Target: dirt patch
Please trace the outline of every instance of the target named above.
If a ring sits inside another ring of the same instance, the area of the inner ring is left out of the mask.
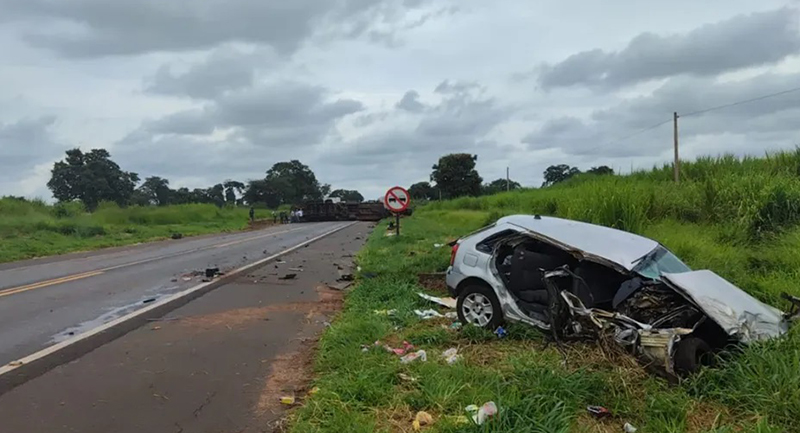
[[[625,421],[614,418],[596,419],[587,413],[583,413],[576,418],[575,423],[576,428],[573,430],[576,431],[590,433],[618,433],[624,431],[623,428]]]
[[[446,279],[445,273],[441,272],[439,273],[422,273],[418,274],[418,284],[428,290],[437,293],[448,294],[448,289],[446,283]]]
[[[318,339],[303,340],[300,350],[280,355],[273,360],[271,371],[264,384],[256,409],[256,416],[261,417],[268,415],[274,415],[280,413],[289,406],[281,404],[281,398],[286,396],[295,398],[295,404],[300,404],[307,394],[310,381],[314,355],[314,348]]]

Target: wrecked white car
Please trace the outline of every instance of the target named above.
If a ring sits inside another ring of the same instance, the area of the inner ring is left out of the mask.
[[[669,250],[655,241],[628,232],[581,222],[543,216],[517,215],[503,218],[497,222],[453,243],[451,263],[446,275],[447,285],[457,301],[457,311],[461,322],[494,329],[505,320],[524,322],[548,331],[557,339],[609,337],[642,359],[671,375],[691,373],[713,360],[712,353],[732,343],[743,343],[780,336],[788,330],[790,320],[798,314],[800,299],[784,295],[793,304],[791,313],[784,313],[759,301],[709,270],[693,271]]]

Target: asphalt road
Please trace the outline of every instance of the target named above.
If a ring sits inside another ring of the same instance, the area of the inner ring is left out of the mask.
[[[282,430],[278,427],[288,408],[279,401],[282,396],[294,396],[299,403],[308,395],[313,375],[314,351],[318,337],[341,308],[344,293],[327,287],[338,279],[342,270],[348,272],[353,268],[353,255],[363,246],[372,224],[360,222],[282,256],[280,261],[252,269],[226,281],[223,285],[154,321],[0,395],[0,433],[150,433],[270,433]],[[295,279],[279,279],[289,272],[298,274]]]
[[[144,306],[151,300],[160,298],[199,284],[203,277],[197,273],[211,267],[217,267],[223,271],[233,269],[269,256],[341,226],[347,223],[308,223],[276,226],[262,230],[158,242],[127,247],[10,263],[0,264],[0,366],[107,322]]]

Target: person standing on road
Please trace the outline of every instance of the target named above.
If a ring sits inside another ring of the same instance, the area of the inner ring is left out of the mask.
[[[301,221],[303,217],[303,210],[298,208],[297,215],[298,222],[302,222]]]
[[[254,219],[255,213],[255,211],[253,206],[251,206],[249,212],[250,221],[253,222],[254,222],[255,218]]]

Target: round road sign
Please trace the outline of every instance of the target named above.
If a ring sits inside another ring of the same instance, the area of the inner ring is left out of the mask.
[[[397,186],[387,190],[384,202],[387,208],[391,211],[397,213],[405,211],[408,207],[410,203],[410,196],[407,190],[401,187]]]

